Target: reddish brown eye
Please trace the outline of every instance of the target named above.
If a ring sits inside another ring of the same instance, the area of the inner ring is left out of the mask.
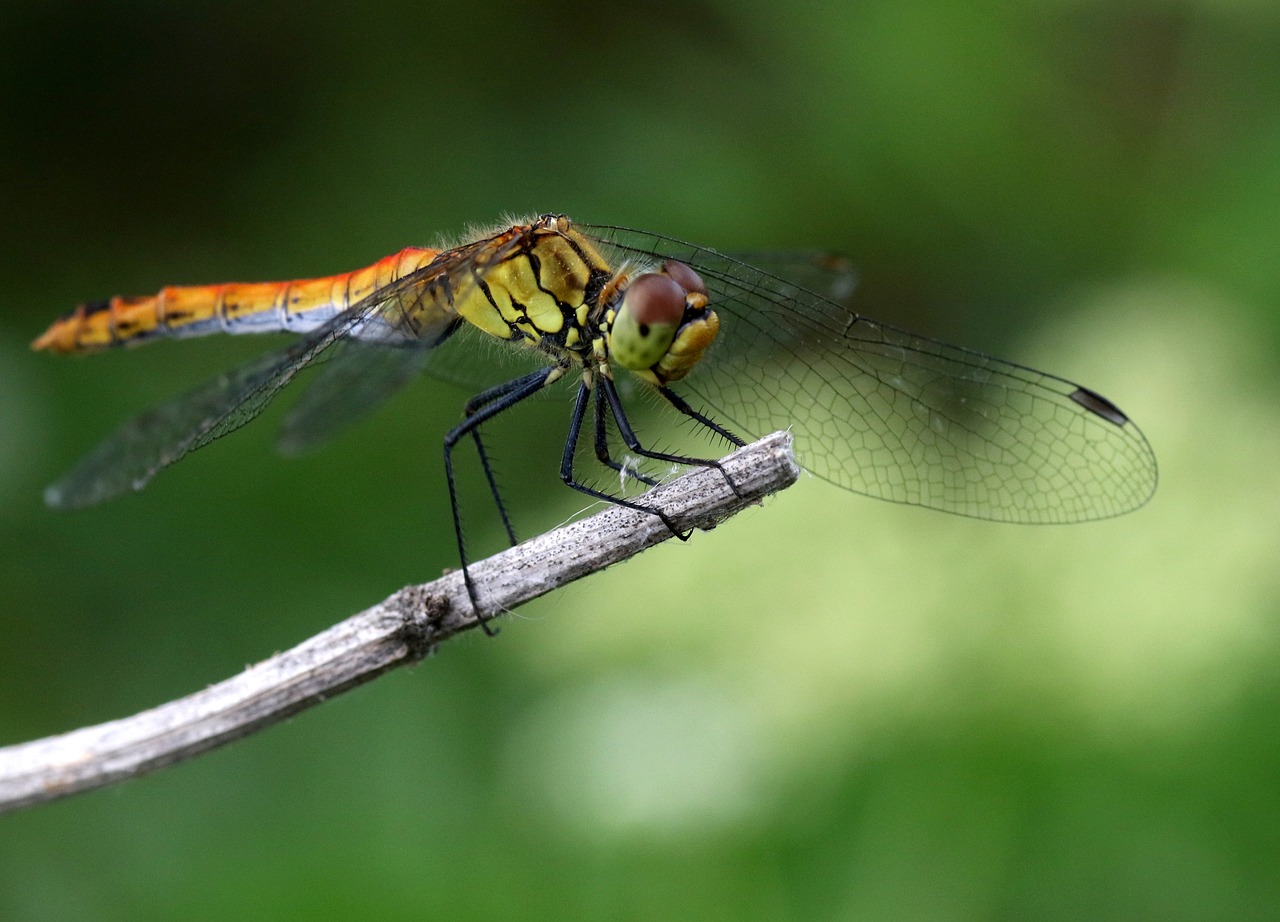
[[[685,305],[685,290],[672,278],[654,273],[646,273],[635,279],[626,291],[624,299],[625,307],[637,325],[644,327],[659,325],[677,326],[683,317]]]
[[[686,264],[673,260],[666,260],[663,264],[663,272],[677,283],[685,292],[707,294],[705,284],[699,275]]]

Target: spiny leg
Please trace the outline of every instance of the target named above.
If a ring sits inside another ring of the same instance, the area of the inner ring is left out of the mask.
[[[662,510],[648,506],[587,486],[576,479],[573,468],[576,450],[592,387],[584,380],[579,386],[573,409],[561,463],[560,477],[566,485],[586,495],[641,512],[654,515],[659,518],[671,533],[682,540],[688,540],[689,532],[681,533]]]
[[[613,381],[601,375],[600,384],[608,400],[621,436],[629,450],[644,457],[676,464],[709,467],[717,469],[735,496],[741,497],[741,493],[718,460],[699,458],[651,450],[643,447],[631,426]],[[664,387],[659,391],[676,409],[720,435],[725,437],[738,447],[745,445],[743,441],[690,407],[679,397]]]
[[[705,415],[695,410],[677,394],[668,387],[662,386],[656,389],[677,411],[724,438],[738,448],[745,447],[746,442]]]
[[[452,452],[458,441],[469,434],[474,434],[483,423],[534,394],[547,384],[559,369],[552,367],[540,370],[489,389],[473,397],[466,405],[466,418],[446,435],[444,442],[444,462],[458,549],[462,567],[464,582],[476,616],[485,632],[492,637],[495,632],[488,626],[489,617],[480,612],[475,586],[470,576],[452,462]],[[476,436],[476,442],[491,490],[498,505],[510,537],[514,538],[482,445]]]
[[[519,543],[501,496],[494,472],[480,434],[480,430],[477,426],[471,430],[473,441],[493,499],[497,508],[511,546],[515,547]],[[474,397],[466,406],[464,412],[469,416],[478,410]]]
[[[511,546],[518,544],[518,540],[502,499],[495,475],[477,425],[470,430],[484,474]],[[488,404],[500,398],[521,384],[524,379],[516,379],[496,386],[472,397],[464,406],[464,416],[470,417],[478,412]]]

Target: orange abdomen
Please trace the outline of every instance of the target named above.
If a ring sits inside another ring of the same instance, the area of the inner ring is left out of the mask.
[[[58,320],[31,344],[33,349],[65,353],[88,352],[166,338],[198,336],[216,333],[309,332],[379,289],[431,263],[439,253],[437,249],[409,247],[370,266],[343,274],[313,279],[263,283],[234,283],[200,286],[167,287],[151,296],[121,297],[82,304]]]

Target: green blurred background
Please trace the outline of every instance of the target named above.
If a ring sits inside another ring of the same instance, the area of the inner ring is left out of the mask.
[[[810,480],[711,534],[662,548],[522,610],[494,641],[476,637],[243,742],[137,782],[0,818],[0,918],[29,920],[182,918],[1237,919],[1280,917],[1280,420],[1276,354],[1280,323],[1280,7],[1264,0],[961,2],[602,4],[247,4],[9,0],[0,12],[0,263],[0,744],[120,717],[203,687],[455,562],[438,449],[466,394],[427,380],[324,452],[287,462],[270,449],[279,412],[173,468],[143,493],[79,514],[44,509],[41,488],[125,418],[274,344],[210,339],[72,361],[28,353],[27,342],[76,301],[179,283],[286,278],[337,272],[506,214],[546,210],[655,230],[720,248],[823,246],[849,253],[861,268],[863,312],[1078,379],[1113,398],[1143,426],[1161,461],[1162,487],[1147,509],[1117,521],[1058,529],[991,525],[863,499]],[[546,401],[506,429],[496,454],[530,501],[520,511],[525,535],[575,514],[581,500],[552,486],[564,402]]]

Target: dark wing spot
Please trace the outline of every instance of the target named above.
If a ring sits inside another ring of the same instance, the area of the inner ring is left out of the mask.
[[[1091,412],[1119,426],[1123,426],[1129,422],[1128,417],[1114,404],[1097,393],[1081,387],[1071,394],[1070,398]]]

